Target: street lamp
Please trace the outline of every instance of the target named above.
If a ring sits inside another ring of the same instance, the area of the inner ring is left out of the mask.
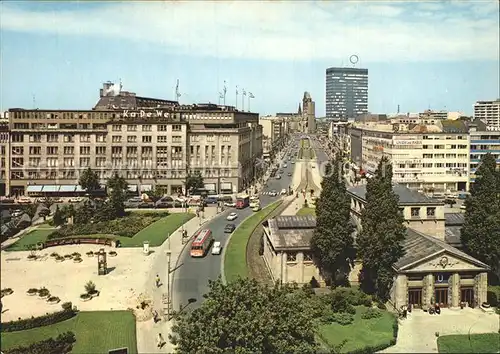
[[[170,279],[171,267],[171,251],[169,248],[167,251],[166,249],[167,261],[167,310],[167,320],[170,320],[171,299]]]

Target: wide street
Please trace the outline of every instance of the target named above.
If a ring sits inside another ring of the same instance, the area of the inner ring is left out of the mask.
[[[174,310],[178,310],[180,305],[186,305],[189,299],[197,299],[190,306],[194,308],[199,307],[203,299],[203,294],[208,293],[208,280],[216,280],[221,274],[221,263],[223,259],[222,255],[213,255],[209,252],[204,258],[193,258],[189,255],[189,243],[182,252],[178,260],[177,268],[173,273],[173,280],[172,303]],[[215,240],[220,242],[225,246],[230,235],[224,233],[224,228],[226,224],[233,223],[237,226],[254,212],[249,208],[239,210],[232,208],[228,208],[212,221],[202,226],[209,229],[213,232]],[[293,174],[294,166],[287,161],[287,168],[283,168],[282,179],[269,178],[267,186],[260,191],[260,198],[261,206],[264,207],[275,201],[279,200],[280,197],[272,197],[261,193],[263,192],[275,190],[279,193],[282,189],[286,189],[290,186],[292,177],[288,176],[288,172]],[[233,221],[227,221],[226,218],[230,212],[237,212],[238,218]]]

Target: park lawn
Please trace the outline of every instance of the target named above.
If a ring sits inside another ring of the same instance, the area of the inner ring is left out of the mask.
[[[239,225],[233,233],[226,248],[224,258],[224,271],[227,283],[240,277],[244,278],[248,276],[246,257],[246,248],[248,240],[255,229],[262,223],[265,218],[281,205],[282,201],[280,200],[267,206],[246,219]]]
[[[470,334],[470,343],[468,334],[460,335],[447,335],[438,337],[437,341],[439,353],[498,353],[500,346],[500,333],[487,333],[483,334]]]
[[[27,250],[26,246],[36,244],[39,242],[45,242],[50,234],[56,229],[52,228],[38,228],[30,231],[24,235],[17,241],[6,248],[6,251],[25,251]]]
[[[27,346],[35,342],[55,337],[59,334],[64,332],[71,331],[75,334],[76,340],[71,353],[75,354],[84,353],[108,353],[109,349],[128,347],[128,353],[137,353],[135,316],[129,311],[92,311],[88,312],[81,312],[71,319],[51,325],[18,332],[1,332],[1,349],[4,350],[22,346]]]
[[[345,353],[364,348],[368,346],[372,347],[388,343],[393,339],[394,332],[393,327],[396,320],[393,314],[386,311],[382,311],[383,315],[379,318],[367,319],[362,319],[360,315],[368,309],[362,306],[356,306],[356,312],[354,321],[352,324],[344,326],[334,323],[319,326],[318,331],[322,339],[332,348],[341,345],[344,340],[347,340],[341,349],[341,353]]]
[[[316,216],[315,209],[315,208],[306,207],[302,207],[296,214],[296,215],[301,216],[308,216],[306,215]]]
[[[151,224],[137,233],[132,238],[119,236],[118,239],[120,240],[122,247],[142,247],[144,241],[149,241],[150,247],[157,247],[163,244],[164,241],[173,233],[184,224],[195,216],[195,214],[189,213],[173,213]]]

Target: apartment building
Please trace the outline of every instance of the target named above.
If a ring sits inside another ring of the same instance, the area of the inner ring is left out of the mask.
[[[438,191],[442,192],[465,191],[469,189],[469,137],[466,125],[461,121],[453,121],[445,120],[432,125],[415,125],[371,123],[355,124],[349,129],[351,150],[351,159],[365,172],[368,177],[374,173],[382,156],[387,156],[393,166],[393,181],[413,189]],[[361,151],[361,159],[357,156]]]
[[[189,172],[200,171],[204,177],[205,187],[210,193],[235,193],[247,187],[253,178],[260,173],[257,160],[262,154],[262,128],[259,124],[258,114],[238,111],[233,107],[210,104],[181,105],[176,102],[142,97],[129,92],[110,92],[110,83],[106,83],[101,91],[100,100],[92,110],[37,110],[9,109],[10,146],[6,149],[12,154],[7,158],[10,171],[6,173],[8,186],[6,194],[19,195],[32,191],[43,191],[44,186],[52,186],[51,190],[60,186],[77,186],[80,171],[90,167],[98,173],[102,183],[116,171],[126,178],[132,192],[142,192],[157,186],[169,195],[183,191],[186,177]]]
[[[6,195],[7,187],[9,179],[9,158],[10,154],[9,143],[10,138],[8,120],[7,118],[1,118],[0,121],[0,196]]]
[[[482,156],[490,152],[496,160],[498,166],[500,169],[500,127],[488,126],[485,121],[478,119],[473,122],[469,125],[470,139],[470,183],[474,183],[475,179],[475,173]]]
[[[500,99],[493,101],[477,101],[474,106],[474,119],[480,119],[486,122],[488,126],[500,128]]]

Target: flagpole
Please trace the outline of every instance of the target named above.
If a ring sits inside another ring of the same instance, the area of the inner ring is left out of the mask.
[[[238,99],[238,85],[236,85],[236,98],[235,109],[237,109]]]

